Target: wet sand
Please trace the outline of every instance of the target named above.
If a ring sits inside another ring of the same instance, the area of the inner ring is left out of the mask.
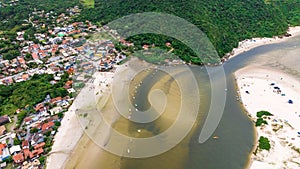
[[[110,153],[102,149],[85,135],[82,138],[69,159],[66,168],[91,168],[89,169],[98,168],[112,169],[121,168],[129,168],[133,169],[137,167],[145,169],[162,168],[182,169],[185,166],[189,155],[189,143],[193,132],[198,124],[196,124],[188,136],[178,145],[169,151],[160,155],[154,157],[139,159],[121,157]],[[166,96],[169,104],[165,108],[165,110],[161,116],[149,125],[138,124],[130,122],[125,117],[120,117],[112,124],[113,128],[123,134],[133,137],[141,138],[150,137],[158,134],[164,131],[171,126],[174,121],[176,120],[181,103],[181,94],[177,84],[168,76],[163,76],[159,81],[152,86],[151,90],[159,89],[168,94]],[[111,96],[108,101],[101,111],[105,114],[116,114],[117,111],[114,107]],[[150,72],[138,74],[132,83],[138,82],[148,76],[154,71]],[[160,102],[161,97],[156,97],[151,99]],[[141,62],[139,61],[134,61],[136,66],[136,62]],[[180,73],[180,69],[178,69],[178,73]],[[159,159],[160,163],[156,163]],[[185,83],[190,82],[185,80]],[[184,86],[189,86],[188,83]],[[141,131],[137,132],[139,128]],[[131,88],[132,91],[135,88]],[[153,128],[149,127],[149,126],[155,127]]]

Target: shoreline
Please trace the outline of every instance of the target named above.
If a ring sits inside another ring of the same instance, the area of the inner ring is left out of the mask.
[[[299,79],[276,70],[267,70],[260,67],[247,67],[237,71],[235,74],[236,83],[238,87],[238,92],[243,100],[242,104],[247,114],[252,121],[257,119],[256,114],[257,111],[265,110],[268,111],[274,115],[267,118],[268,125],[258,126],[260,127],[254,127],[255,135],[255,145],[253,148],[247,168],[255,169],[266,168],[280,168],[284,166],[287,166],[291,168],[299,167],[300,152],[295,151],[300,148],[300,143],[299,145],[300,137],[296,135],[300,130],[300,113],[296,112],[300,108],[295,104],[289,104],[286,100],[292,97],[295,102],[300,102],[300,88],[296,86],[300,84]],[[270,141],[271,147],[270,151],[264,150],[259,150],[255,156],[253,152],[255,152],[258,145],[258,138],[261,136],[267,137]],[[273,86],[270,86],[270,83],[274,83],[279,86],[286,95],[284,96],[273,91]],[[267,102],[272,99],[275,104],[271,104]],[[289,83],[285,82],[286,80],[295,84],[294,86]],[[245,91],[251,92],[247,94]]]
[[[63,167],[68,161],[70,157],[84,136],[85,132],[77,114],[75,112],[79,109],[89,108],[91,104],[95,103],[97,96],[99,100],[99,98],[104,96],[108,89],[111,89],[105,85],[110,84],[113,78],[114,72],[95,72],[92,76],[96,79],[91,83],[87,82],[85,87],[81,89],[78,95],[69,109],[65,114],[62,121],[57,133],[54,138],[54,143],[52,147],[52,150],[47,158],[46,165],[48,169],[55,169]],[[99,94],[97,95],[95,91],[101,91],[105,94]],[[105,83],[104,85],[96,85],[101,83]],[[91,95],[95,95],[94,97],[90,97]]]
[[[296,26],[294,27],[289,27],[287,33],[291,35],[290,37],[283,36],[280,38],[279,36],[275,36],[272,38],[265,38],[267,37],[257,38],[247,39],[239,42],[238,47],[233,49],[232,51],[221,58],[222,62],[224,63],[229,60],[237,56],[238,55],[260,46],[266,45],[279,43],[284,42],[296,36],[300,36],[300,26]]]
[[[69,109],[65,114],[65,116],[62,121],[62,125],[59,127],[58,132],[55,136],[55,141],[52,147],[52,150],[47,158],[46,164],[47,168],[57,168],[57,166],[64,166],[74,151],[74,150],[84,135],[84,133],[75,113],[76,107],[74,103],[78,99],[76,98],[74,102]],[[295,27],[290,27],[288,32],[293,36],[280,38],[277,36],[274,38],[253,38],[250,40],[245,40],[239,43],[239,47],[232,50],[233,54],[224,57],[224,61],[222,64],[240,54],[248,51],[254,48],[265,45],[284,42],[285,41],[296,36],[300,35],[300,26]],[[83,91],[88,89],[87,85],[82,89],[77,97],[80,95],[85,92]],[[106,74],[112,72],[100,72]],[[252,162],[250,160],[249,165],[249,169]],[[258,137],[256,132],[256,141]],[[73,139],[63,139],[66,138],[71,138]],[[252,156],[254,153],[249,154]]]

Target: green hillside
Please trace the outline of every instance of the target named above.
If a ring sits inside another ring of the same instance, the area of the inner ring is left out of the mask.
[[[279,1],[247,0],[215,0],[211,1],[201,0],[184,0],[180,1],[176,0],[170,0],[166,1],[156,0],[95,0],[95,8],[93,9],[83,10],[80,20],[85,20],[87,19],[104,24],[123,16],[135,13],[144,12],[162,12],[176,15],[185,19],[194,24],[207,34],[213,44],[216,48],[219,56],[223,56],[237,46],[239,41],[254,37],[271,37],[275,35],[281,35],[285,33],[289,24],[294,25],[299,25],[300,5],[299,0]],[[157,36],[147,35],[146,36],[134,37],[134,42],[141,44],[146,43],[150,44],[157,41]],[[166,41],[165,36],[161,40]],[[190,54],[194,52],[186,52]]]
[[[53,11],[58,14],[66,10],[64,9],[77,5],[84,9],[81,14],[77,19],[81,21],[90,20],[95,23],[99,23],[103,25],[107,23],[123,16],[135,13],[148,12],[161,12],[176,15],[192,23],[205,32],[217,50],[219,57],[223,56],[237,46],[239,41],[255,37],[271,37],[275,35],[283,35],[287,30],[288,26],[300,25],[300,0],[294,0],[277,1],[269,0],[213,0],[209,1],[205,0],[128,0],[63,0],[39,0],[35,1],[27,0],[19,0],[18,5],[4,8],[0,8],[0,31],[10,30],[12,34],[19,30],[29,29],[21,25],[24,21],[35,8],[38,10]],[[165,41],[171,41],[174,48],[174,53],[178,55],[187,61],[191,60],[195,63],[199,63],[199,60],[193,60],[190,56],[195,56],[194,52],[179,42],[169,37],[158,35],[147,34],[143,36],[138,36],[129,38],[136,44],[151,44],[155,43],[158,46],[164,46]]]

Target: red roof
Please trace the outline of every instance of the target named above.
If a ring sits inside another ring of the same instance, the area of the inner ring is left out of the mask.
[[[0,155],[2,155],[2,151],[6,146],[6,144],[1,143],[0,146]]]
[[[35,146],[34,147],[35,150],[42,148],[45,146],[45,142],[42,142],[40,143]]]
[[[145,44],[144,46],[143,44],[143,49],[147,50],[149,46],[150,45]]]
[[[31,157],[31,153],[29,149],[30,148],[27,148],[23,150],[25,160],[26,159],[29,157]]]
[[[39,48],[39,45],[37,44],[35,44],[31,46],[32,48],[37,49]]]
[[[72,74],[74,72],[74,68],[69,68],[67,71],[68,74]]]
[[[56,101],[61,101],[63,99],[61,97],[57,97],[50,100],[51,105],[52,104],[58,102]]]
[[[24,140],[22,143],[22,148],[25,148],[23,147],[28,148],[29,148],[29,144],[28,140]]]
[[[73,83],[74,82],[70,80],[66,82],[67,87],[68,86],[71,86]]]
[[[22,77],[23,80],[27,80],[29,78],[29,74],[23,74]]]
[[[55,125],[53,121],[51,121],[42,125],[42,131],[43,131],[47,130]]]
[[[23,121],[28,122],[32,120],[32,118],[31,117],[27,117],[23,119],[25,120]]]
[[[13,158],[14,162],[17,163],[21,163],[25,160],[24,159],[23,153],[20,153],[13,156]]]
[[[38,53],[32,53],[32,58],[34,59],[38,59],[39,58],[37,54]]]
[[[37,105],[36,104],[35,110],[37,111],[41,109],[41,107],[42,109],[44,105],[45,104],[41,103]]]
[[[31,158],[32,158],[43,153],[44,152],[42,148],[41,148],[37,150],[33,150],[31,153],[30,159]]]
[[[24,58],[19,57],[18,60],[21,64],[24,64],[25,62]]]

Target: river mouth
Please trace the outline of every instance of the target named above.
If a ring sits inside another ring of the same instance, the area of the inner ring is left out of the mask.
[[[139,158],[141,159],[121,157],[103,150],[86,136],[85,141],[80,141],[81,149],[76,149],[73,154],[66,168],[77,168],[114,169],[118,168],[123,169],[151,169],[155,168],[160,169],[213,169],[217,168],[240,169],[244,168],[248,165],[249,155],[253,149],[254,143],[254,128],[252,123],[245,113],[241,104],[236,101],[236,89],[235,80],[232,73],[237,70],[251,64],[257,64],[282,70],[297,76],[299,75],[299,67],[292,62],[287,52],[298,51],[300,37],[287,42],[259,47],[234,58],[228,62],[224,64],[227,82],[227,92],[225,110],[221,121],[213,136],[219,136],[218,140],[211,138],[202,144],[199,144],[198,138],[209,108],[211,95],[209,78],[204,68],[194,67],[191,68],[192,72],[196,75],[196,79],[199,85],[199,95],[201,101],[198,120],[193,129],[183,141],[172,149],[158,156],[147,158]],[[129,123],[126,118],[121,117],[114,123],[113,127],[117,130],[123,133],[131,136],[147,138],[155,134],[163,132],[166,128],[170,127],[176,116],[170,118],[170,121],[157,119],[150,127],[143,124]],[[113,99],[109,98],[104,108],[109,113],[114,113],[116,110],[112,108]],[[172,84],[171,90],[176,90],[176,85]],[[176,98],[180,95],[174,96],[174,105],[176,102]],[[293,54],[291,58],[300,58]],[[148,109],[147,102],[143,110]],[[283,56],[279,58],[278,52]],[[136,131],[142,128],[141,132]],[[158,86],[163,85],[158,82]]]

